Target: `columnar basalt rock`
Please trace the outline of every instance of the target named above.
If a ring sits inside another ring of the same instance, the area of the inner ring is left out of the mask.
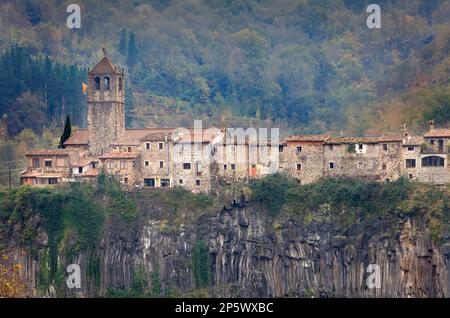
[[[348,236],[347,230],[330,223],[312,223],[307,226],[285,217],[274,219],[267,216],[256,206],[237,207],[221,211],[214,215],[205,215],[186,223],[176,232],[165,231],[161,226],[164,207],[151,205],[139,231],[113,222],[108,225],[95,253],[82,252],[73,258],[82,269],[82,290],[62,290],[67,296],[81,297],[105,295],[109,289],[130,288],[137,268],[144,268],[147,288],[151,288],[152,275],[157,269],[163,293],[170,288],[185,292],[196,290],[194,273],[190,265],[196,244],[200,239],[208,245],[211,262],[212,284],[211,292],[216,296],[271,297],[449,297],[450,251],[450,240],[436,244],[430,239],[426,225],[419,219],[409,218],[398,218],[398,220],[370,222],[359,220],[351,230],[352,236]],[[32,286],[36,286],[40,273],[39,260],[32,256],[31,250],[17,248],[10,259],[22,264],[23,271]],[[367,285],[368,267],[371,263],[379,266],[381,278],[380,288],[371,288]],[[92,254],[100,261],[100,280],[97,288],[87,272]],[[33,243],[36,255],[45,255],[42,250],[48,247],[44,232],[39,240]],[[66,255],[62,253],[59,258],[60,266],[67,265]],[[385,232],[392,224],[385,222],[395,222],[393,234]],[[49,288],[46,293],[50,295],[53,289]],[[46,291],[35,291],[35,295]]]

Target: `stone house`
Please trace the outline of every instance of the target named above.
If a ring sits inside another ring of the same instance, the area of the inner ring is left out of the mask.
[[[296,178],[299,183],[310,183],[317,180],[324,175],[324,144],[330,137],[326,135],[312,135],[308,136],[289,136],[286,140],[285,145],[280,153],[281,161],[283,164],[283,170]]]
[[[274,142],[253,136],[250,129],[240,132],[232,129],[174,128],[125,128],[125,111],[124,72],[106,56],[88,73],[88,99],[87,128],[76,129],[65,143],[65,149],[43,150],[34,150],[27,153],[28,168],[21,175],[22,184],[51,185],[67,181],[85,181],[94,179],[102,170],[116,176],[125,187],[184,187],[194,192],[214,192],[219,185],[232,184],[257,178],[276,172],[283,172],[294,177],[302,184],[312,183],[322,177],[351,177],[384,182],[395,181],[403,175],[414,180],[442,185],[450,182],[449,161],[450,129],[435,129],[434,121],[430,122],[430,130],[422,137],[403,135],[387,135],[376,137],[334,137],[326,135],[290,136],[283,140]]]
[[[122,184],[126,186],[138,185],[140,181],[138,179],[140,167],[140,154],[136,152],[126,152],[112,151],[98,157],[100,161],[100,165],[106,173],[114,175],[118,177]]]
[[[75,162],[79,159],[80,155],[79,153],[64,149],[50,149],[48,150],[41,149],[37,150],[32,150],[26,153],[27,163],[27,171],[21,174],[21,183],[26,184],[39,186],[50,185],[54,185],[69,180],[71,163]]]

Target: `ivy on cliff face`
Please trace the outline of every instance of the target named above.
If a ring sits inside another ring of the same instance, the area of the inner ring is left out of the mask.
[[[193,251],[192,257],[194,274],[196,285],[199,289],[210,287],[212,283],[211,260],[208,244],[200,240],[197,241]]]

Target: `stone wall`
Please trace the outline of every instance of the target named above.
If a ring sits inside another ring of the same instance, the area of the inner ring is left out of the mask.
[[[324,175],[324,147],[323,143],[307,142],[288,142],[282,154],[283,159],[282,162],[286,162],[283,167],[285,172],[299,180],[303,184],[312,183]]]

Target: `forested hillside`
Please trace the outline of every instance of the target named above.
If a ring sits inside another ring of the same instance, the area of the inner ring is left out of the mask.
[[[209,125],[271,125],[285,128],[284,133],[320,133],[377,134],[387,131],[398,132],[403,123],[416,133],[425,128],[427,119],[435,118],[438,125],[448,124],[450,119],[450,24],[450,1],[439,0],[377,1],[381,8],[382,29],[369,29],[366,25],[366,1],[336,0],[236,0],[170,0],[158,1],[144,0],[77,1],[82,7],[82,29],[67,29],[66,2],[47,0],[3,0],[0,5],[0,64],[0,113],[7,113],[11,121],[9,129],[13,135],[28,127],[41,134],[44,126],[62,125],[64,115],[69,112],[75,125],[84,125],[85,100],[81,92],[81,83],[85,78],[86,69],[93,66],[102,56],[103,46],[116,63],[125,66],[127,74],[127,125],[132,126],[163,126],[192,125],[193,118],[201,118]]]

